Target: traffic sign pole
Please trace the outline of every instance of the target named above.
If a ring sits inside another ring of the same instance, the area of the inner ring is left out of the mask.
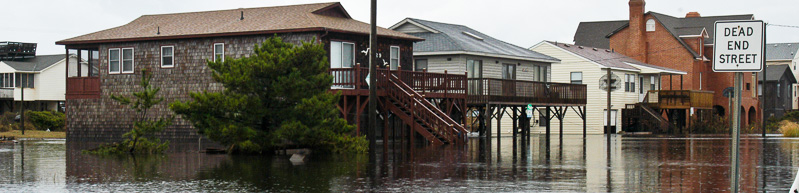
[[[731,165],[730,186],[731,192],[738,192],[739,186],[739,149],[740,135],[742,91],[743,72],[761,72],[765,67],[765,26],[763,21],[755,20],[746,20],[742,21],[717,21],[714,25],[714,47],[713,68],[714,72],[734,72],[734,77],[733,104],[730,109],[732,115],[730,160]],[[763,92],[765,95],[765,82],[764,80]]]

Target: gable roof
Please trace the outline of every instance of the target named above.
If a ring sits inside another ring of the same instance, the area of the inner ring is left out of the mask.
[[[607,36],[615,31],[620,28],[628,24],[628,20],[619,20],[617,21],[605,21],[585,22],[581,22],[578,27],[574,36],[574,44],[579,45],[592,47],[605,49],[609,49],[609,40]]]
[[[274,33],[308,31],[329,31],[364,34],[370,34],[370,24],[352,19],[339,2],[333,3],[323,3],[255,8],[194,12],[151,15],[144,15],[125,25],[79,36],[59,41],[55,44],[63,45],[89,43],[98,43],[149,40],[240,35],[265,34]],[[399,32],[378,27],[377,32],[380,36],[418,41],[422,39]]]
[[[766,45],[766,61],[783,60],[792,60],[796,55],[799,50],[799,42],[795,43],[774,43]]]
[[[407,18],[389,29],[396,29],[403,25],[422,25],[418,28],[426,29],[431,32],[415,33],[408,33],[411,35],[426,39],[424,41],[414,43],[414,54],[429,52],[427,53],[442,52],[453,53],[476,54],[483,54],[492,56],[545,62],[555,62],[560,60],[531,50],[530,50],[499,40],[468,27],[461,25],[443,23],[411,18]]]
[[[679,36],[686,35],[701,35],[702,29],[706,30],[709,38],[705,38],[705,44],[713,44],[714,38],[714,22],[722,20],[751,20],[755,17],[752,14],[715,16],[691,17],[687,18],[679,18],[651,11],[646,13],[651,15],[681,44],[696,58],[701,58],[702,56],[691,49]],[[594,27],[598,25],[609,25],[598,29],[596,34],[584,33],[575,33],[575,44],[580,45],[585,45],[589,44],[596,45],[609,44],[609,38],[618,32],[629,27],[629,20],[624,20],[624,22],[615,21],[595,22],[581,22],[578,31],[582,28]],[[598,38],[604,34],[604,39]],[[606,31],[611,28],[615,29],[611,31]],[[578,37],[578,35],[583,36],[588,37]]]
[[[797,81],[788,65],[767,65],[766,76],[766,80],[769,81],[779,81],[782,77],[783,75],[789,78],[789,81],[796,83]],[[758,73],[757,72],[758,76],[757,78],[758,82],[762,82],[763,78],[763,73]]]
[[[18,71],[26,71],[30,72],[37,71],[41,71],[65,59],[67,55],[63,54],[58,54],[56,55],[39,55],[33,58],[28,58],[20,60],[12,61],[0,61],[0,63],[4,63]]]
[[[606,49],[582,46],[561,43],[549,41],[545,41],[545,42],[568,52],[570,52],[602,66],[614,69],[621,69],[635,71],[642,71],[642,68],[654,69],[654,70],[666,73],[681,74],[685,74],[686,72],[669,68],[644,63],[616,52]]]

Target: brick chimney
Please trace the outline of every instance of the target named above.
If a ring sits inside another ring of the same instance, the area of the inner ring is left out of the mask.
[[[643,62],[647,62],[646,57],[648,51],[646,47],[645,36],[645,20],[644,22],[645,4],[646,4],[644,0],[630,0],[628,4],[629,4],[629,26],[630,34],[626,51],[627,51],[626,55],[631,56],[635,59]]]
[[[685,17],[688,18],[701,17],[701,15],[697,12],[690,12],[688,13],[687,13]]]

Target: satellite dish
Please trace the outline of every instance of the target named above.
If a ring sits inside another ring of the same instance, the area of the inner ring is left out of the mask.
[[[610,85],[610,90],[611,92],[619,89],[621,84],[621,80],[620,77],[614,74],[611,74]],[[599,89],[606,91],[608,91],[608,86],[607,84],[608,74],[604,75],[599,79]]]

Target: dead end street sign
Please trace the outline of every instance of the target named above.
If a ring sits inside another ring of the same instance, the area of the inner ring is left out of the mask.
[[[713,71],[718,72],[761,72],[765,59],[764,48],[765,50],[765,26],[763,21],[757,20],[744,20],[740,21],[719,21],[715,22],[714,39]]]

